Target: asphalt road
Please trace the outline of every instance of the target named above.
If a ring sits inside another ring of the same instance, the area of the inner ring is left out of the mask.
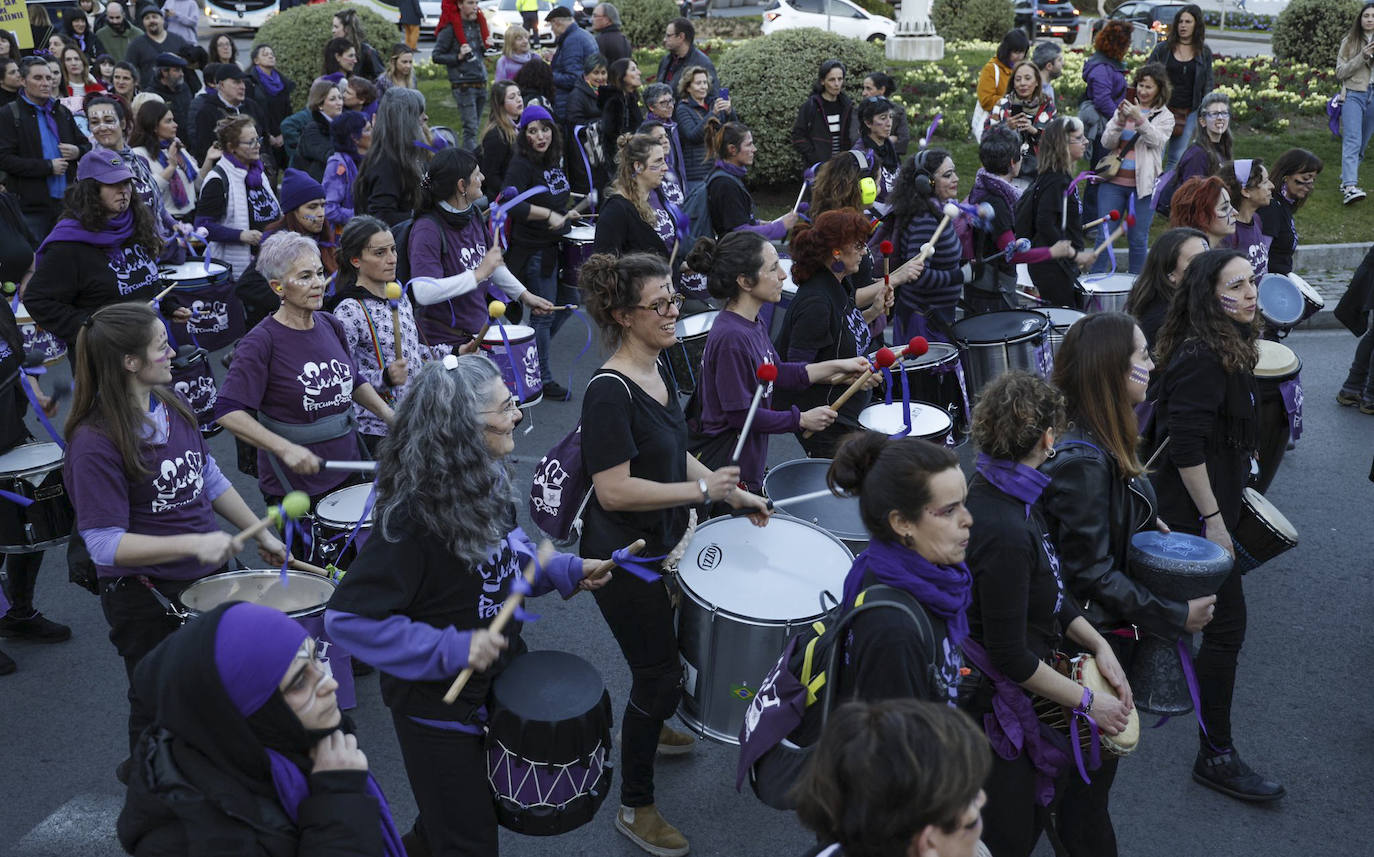
[[[1371,753],[1363,743],[1374,731],[1369,695],[1371,578],[1369,511],[1374,488],[1366,479],[1374,442],[1374,419],[1333,403],[1355,341],[1345,331],[1310,331],[1288,339],[1305,363],[1306,433],[1285,462],[1270,496],[1301,532],[1301,545],[1248,577],[1250,626],[1236,697],[1237,740],[1248,761],[1286,783],[1290,795],[1278,805],[1257,808],[1240,804],[1199,787],[1189,779],[1196,731],[1185,718],[1144,733],[1141,748],[1121,766],[1112,804],[1123,856],[1363,854],[1374,833]],[[104,857],[121,853],[112,832],[122,795],[112,771],[124,755],[125,678],[95,598],[67,583],[62,551],[53,551],[45,561],[38,588],[39,609],[74,628],[71,642],[45,646],[4,641],[20,670],[0,679],[0,729],[5,775],[0,786],[0,855],[7,857]],[[692,756],[664,761],[658,766],[658,795],[665,815],[688,834],[695,854],[772,857],[805,851],[809,837],[790,815],[771,810],[733,788],[736,754],[732,748],[702,742]],[[525,630],[530,647],[575,651],[601,670],[619,716],[628,688],[628,671],[591,599],[584,595],[567,602],[545,596],[534,607],[544,617]],[[404,830],[415,810],[392,731],[374,677],[362,680],[356,718],[365,750]],[[612,827],[609,805],[588,826],[556,839],[533,839],[502,831],[507,855],[639,855]],[[533,463],[578,419],[578,404],[545,402],[530,410],[531,432],[517,435],[516,486],[529,486]],[[231,439],[222,433],[210,445],[245,497],[258,506],[256,486],[235,471]],[[565,373],[585,339],[574,320],[556,340],[556,364]],[[796,441],[787,436],[772,443],[772,464],[801,456]],[[595,347],[572,369],[580,390],[598,364]],[[49,379],[66,375],[64,364]]]

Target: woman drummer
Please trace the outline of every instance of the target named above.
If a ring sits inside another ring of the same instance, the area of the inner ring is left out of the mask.
[[[724,467],[712,471],[687,452],[687,427],[678,394],[660,354],[675,344],[681,296],[673,293],[667,263],[656,255],[632,254],[618,258],[595,253],[582,265],[579,284],[587,308],[612,354],[588,385],[582,408],[582,456],[586,471],[592,475],[594,491],[586,505],[580,551],[583,556],[603,557],[642,537],[644,557],[667,555],[688,534],[690,507],[721,500],[738,509],[753,509],[755,524],[765,524],[767,512],[761,497],[739,489],[740,468]],[[689,750],[693,738],[664,724],[675,712],[682,692],[682,674],[671,601],[663,581],[647,582],[632,574],[622,574],[596,594],[598,605],[631,668],[632,684],[623,719],[621,806],[615,822],[617,829],[652,853],[686,854],[686,838],[662,818],[654,803],[654,752],[681,753]]]
[[[1064,395],[1070,428],[1056,443],[1053,455],[1040,468],[1050,480],[1040,499],[1059,558],[1065,588],[1084,618],[1112,644],[1119,662],[1129,665],[1138,631],[1169,639],[1199,630],[1210,620],[1214,596],[1183,602],[1157,597],[1128,573],[1131,538],[1139,528],[1157,523],[1155,496],[1137,453],[1138,425],[1133,407],[1143,402],[1153,362],[1143,334],[1130,316],[1119,313],[1089,314],[1071,326],[1056,354],[1053,383]],[[1072,776],[1064,785],[1058,830],[1070,854],[1115,855],[1117,841],[1106,806],[1119,757],[1104,753],[1101,766],[1091,774],[1091,786]]]
[[[712,454],[698,454],[708,465],[724,461],[733,451],[748,416],[755,389],[762,382],[756,377],[761,365],[775,366],[778,389],[804,389],[813,384],[848,383],[868,368],[868,361],[861,357],[812,363],[782,363],[758,314],[764,304],[775,304],[781,299],[783,278],[777,252],[769,241],[756,233],[734,231],[717,240],[701,237],[687,259],[689,268],[711,272],[708,283],[712,296],[724,302],[724,309],[716,318],[705,343],[699,399],[701,404],[700,429]],[[803,411],[795,405],[785,410],[772,409],[773,382],[768,382],[738,460],[743,486],[756,493],[761,489],[768,448],[768,435],[808,430],[823,432],[834,422],[837,413],[825,404]]]
[[[332,597],[325,618],[329,636],[380,669],[383,699],[390,710],[419,815],[405,841],[411,853],[454,854],[497,854],[497,821],[487,776],[483,729],[492,681],[524,648],[518,619],[501,634],[486,629],[535,555],[535,546],[518,525],[508,458],[514,448],[514,432],[523,415],[493,362],[481,355],[449,355],[418,370],[402,403],[379,463],[374,531]],[[556,553],[539,571],[530,594],[541,594],[556,588],[564,598],[606,585],[611,576],[589,579],[603,561]],[[452,706],[442,699],[452,679],[467,666],[477,670]]]
[[[1206,233],[1190,227],[1175,227],[1166,231],[1155,240],[1146,258],[1143,269],[1132,288],[1125,305],[1125,312],[1135,318],[1145,336],[1148,347],[1153,349],[1170,302],[1193,258],[1210,249]]]
[[[217,400],[218,421],[235,436],[258,449],[259,488],[270,505],[292,490],[304,491],[314,502],[351,479],[347,471],[320,469],[323,460],[353,460],[366,457],[352,406],[356,401],[388,425],[393,419],[392,409],[360,373],[349,352],[344,326],[330,314],[321,312],[325,278],[315,240],[287,230],[273,235],[263,246],[256,264],[282,302],[280,308],[250,331],[236,346],[232,363]]]
[[[80,530],[100,579],[101,602],[115,648],[123,659],[130,680],[139,661],[181,623],[167,608],[191,582],[223,569],[240,547],[217,524],[216,513],[240,530],[258,520],[218,467],[186,399],[169,389],[171,352],[163,322],[145,302],[127,302],[99,308],[80,326],[76,346],[75,398],[64,429],[69,442],[63,471]],[[152,719],[131,691],[128,726],[130,751]],[[278,565],[285,559],[282,543],[267,531],[255,536],[262,559]]]
[[[1253,371],[1257,358],[1257,279],[1247,258],[1234,250],[1210,250],[1192,261],[1160,331],[1158,349],[1163,367],[1157,420],[1169,441],[1159,471],[1152,476],[1165,522],[1173,529],[1203,536],[1235,556],[1231,534],[1241,516],[1243,494],[1259,439],[1258,397]],[[1285,794],[1284,786],[1253,771],[1239,756],[1233,744],[1231,713],[1238,659],[1248,619],[1240,569],[1232,571],[1217,593],[1215,620],[1205,628],[1196,660],[1201,720],[1205,727],[1193,773],[1195,781],[1241,801],[1273,802]]]
[[[1031,697],[1048,699],[1067,709],[1083,709],[1108,736],[1124,730],[1132,710],[1131,691],[1113,649],[1065,594],[1059,559],[1038,501],[1051,478],[1037,469],[1048,457],[1065,423],[1064,396],[1044,380],[1027,372],[1013,371],[1001,375],[982,391],[973,413],[972,435],[980,450],[966,501],[973,518],[967,560],[973,574],[973,605],[969,612],[971,636],[983,653],[968,645],[985,673],[971,699],[964,702],[978,723],[983,723],[996,753],[985,787],[989,800],[984,812],[984,841],[998,857],[1030,857],[1047,823],[1048,789],[1059,774],[1072,776],[1061,742],[1048,739],[1044,730],[1024,732],[1017,742],[1007,738],[1034,715]],[[1085,693],[1084,687],[1053,669],[1053,660],[1065,637],[1092,656],[1117,695]],[[1005,702],[994,707],[994,694]]]

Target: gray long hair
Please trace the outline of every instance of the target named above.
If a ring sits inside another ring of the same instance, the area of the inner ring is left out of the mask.
[[[429,151],[416,145],[417,141],[427,144],[422,117],[426,114],[425,97],[419,91],[392,86],[382,96],[374,119],[371,144],[359,167],[359,176],[355,183],[357,188],[364,174],[372,170],[398,171],[402,189],[401,202],[403,209],[409,209],[413,203],[415,192],[420,183],[431,155]]]
[[[484,355],[457,356],[455,369],[446,368],[443,361],[431,361],[411,379],[392,426],[379,451],[377,499],[382,536],[389,541],[400,540],[398,512],[403,511],[431,537],[442,539],[455,558],[473,567],[483,562],[508,531],[513,493],[503,462],[493,458],[485,443],[485,424],[479,412],[488,406],[483,395],[492,381],[501,379],[500,369]]]

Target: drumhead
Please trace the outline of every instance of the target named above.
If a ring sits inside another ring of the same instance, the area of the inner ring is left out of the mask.
[[[46,442],[38,442],[19,445],[0,456],[0,473],[12,476],[20,477],[34,473],[50,471],[64,460],[64,452],[56,443]]]
[[[1261,494],[1252,488],[1246,488],[1243,494],[1243,503],[1252,510],[1254,514],[1280,535],[1295,543],[1298,541],[1298,534],[1296,529],[1286,517],[1269,501]]]
[[[764,528],[758,528],[745,518],[720,517],[709,521],[697,529],[681,561],[678,572],[685,592],[699,601],[748,620],[772,622],[807,619],[824,613],[820,593],[829,592],[836,602],[842,597],[844,581],[854,556],[836,536],[808,522],[775,515]]]
[[[707,335],[720,311],[709,311],[681,317],[676,324],[676,334],[679,340],[684,340]]]
[[[1302,294],[1319,309],[1325,306],[1325,300],[1319,293],[1298,274],[1290,272],[1287,276],[1292,280]]]
[[[194,259],[175,265],[162,265],[159,270],[161,277],[165,280],[175,282],[187,281],[218,280],[228,277],[229,266],[215,261],[208,262],[208,271],[206,263],[200,259]]]
[[[295,618],[321,612],[336,588],[333,582],[314,573],[291,571],[286,572],[287,583],[283,584],[281,570],[274,569],[234,571],[211,575],[192,584],[181,593],[180,600],[183,606],[197,613],[203,614],[228,601],[246,601],[275,608]]]
[[[570,228],[568,232],[563,236],[563,240],[572,243],[585,243],[589,244],[595,241],[595,227],[587,224],[580,224]]]
[[[1302,367],[1301,359],[1288,347],[1280,343],[1259,339],[1257,343],[1259,357],[1253,373],[1257,378],[1286,378],[1296,374]]]
[[[598,706],[605,692],[604,682],[594,666],[575,654],[561,651],[542,650],[526,652],[516,657],[492,682],[492,695],[495,706],[514,714],[524,721],[552,724],[579,718]]]
[[[846,541],[866,541],[870,538],[863,524],[857,497],[841,497],[833,495],[779,507],[780,513],[815,524]],[[768,497],[776,501],[809,493],[826,488],[826,479],[831,459],[798,459],[784,463],[769,470],[763,481],[764,490]]]
[[[1259,283],[1258,292],[1258,305],[1263,318],[1277,325],[1292,325],[1301,320],[1305,306],[1301,292],[1293,280],[1286,276],[1272,273],[1264,276]]]
[[[532,327],[519,324],[502,323],[499,328],[495,323],[489,328],[483,339],[483,345],[503,345],[504,343],[500,327],[504,327],[506,338],[513,344],[521,341],[532,340],[534,336],[534,331]]]
[[[948,343],[940,342],[929,342],[927,353],[917,356],[909,357],[903,356],[900,365],[904,371],[923,370],[958,360],[959,356],[959,351],[957,347]],[[870,362],[874,363],[875,359],[870,356]]]
[[[1065,307],[1043,307],[1035,310],[1048,317],[1052,325],[1058,330],[1066,331],[1078,320],[1083,318],[1086,314],[1077,310]]]
[[[1134,285],[1135,277],[1129,274],[1116,273],[1099,278],[1081,280],[1082,289],[1091,294],[1114,294],[1129,293]]]
[[[316,507],[315,517],[320,523],[338,528],[350,529],[361,519],[366,501],[373,488],[372,482],[343,488],[330,493],[320,500]],[[363,526],[371,526],[373,519],[373,510],[369,510]]]
[[[1050,326],[1049,318],[1037,312],[1024,310],[1007,310],[971,316],[955,323],[952,330],[959,341],[970,344],[998,344],[1016,341],[1041,334]]]
[[[795,294],[796,286],[792,281],[792,277],[793,259],[780,256],[779,263],[784,279],[784,289],[787,290],[789,285],[791,286],[790,291]]]
[[[910,405],[912,425],[910,435],[928,439],[943,436],[951,430],[953,425],[952,419],[946,411],[934,404],[912,401]],[[859,414],[859,422],[864,428],[890,435],[905,429],[902,403],[895,402],[891,404],[878,404],[867,407]]]
[[[1095,658],[1085,657],[1078,661],[1079,680],[1082,685],[1091,689],[1095,695],[1104,694],[1118,698],[1116,691],[1101,673]],[[1140,737],[1140,719],[1137,711],[1133,706],[1125,729],[1113,737],[1102,734],[1102,740],[1125,752],[1130,752],[1138,745]]]

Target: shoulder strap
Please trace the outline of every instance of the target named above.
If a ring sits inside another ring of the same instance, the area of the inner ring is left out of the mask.
[[[838,682],[833,678],[838,662],[838,655],[843,645],[843,635],[851,626],[856,617],[866,611],[884,608],[898,609],[907,616],[916,628],[921,641],[921,646],[927,656],[927,670],[934,670],[935,648],[933,631],[924,609],[908,592],[883,584],[877,584],[862,591],[856,599],[855,606],[842,617],[829,631],[835,635],[828,654],[821,711],[823,729],[831,707],[831,695]],[[814,691],[808,687],[808,695]],[[822,689],[818,683],[817,689]]]
[[[628,384],[623,376],[614,371],[602,371],[595,375],[588,382],[588,390],[590,387],[591,383],[599,378],[606,377],[611,377],[619,381],[625,390],[628,397],[632,397],[632,393],[629,389]]]

